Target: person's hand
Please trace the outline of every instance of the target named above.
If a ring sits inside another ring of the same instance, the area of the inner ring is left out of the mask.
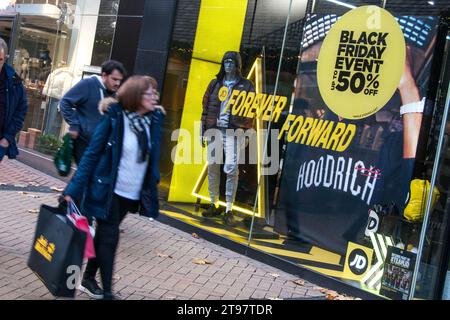
[[[79,132],[77,131],[70,131],[68,132],[71,138],[73,139],[77,139],[79,135]]]
[[[67,195],[65,195],[64,198],[65,201],[69,203],[69,202],[73,202],[73,198],[72,200],[71,196]]]
[[[5,147],[3,148],[8,148],[9,146],[9,141],[5,138],[4,138],[0,140],[0,146]]]
[[[161,111],[165,116],[166,114],[166,112],[163,106],[161,105],[155,105],[154,108],[155,106],[155,111],[156,109]]]

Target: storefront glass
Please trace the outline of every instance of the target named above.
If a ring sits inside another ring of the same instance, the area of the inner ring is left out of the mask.
[[[162,186],[168,186],[168,199],[173,205],[189,214],[193,223],[203,226],[208,225],[213,229],[217,226],[226,228],[223,232],[244,241],[248,238],[255,198],[259,194],[259,200],[256,206],[258,225],[264,226],[270,217],[268,208],[275,192],[279,155],[273,156],[274,160],[270,167],[272,174],[258,181],[262,168],[259,162],[262,158],[264,143],[267,133],[268,121],[255,121],[247,127],[247,147],[240,152],[241,160],[237,182],[227,182],[237,172],[231,168],[228,175],[224,173],[224,166],[209,170],[206,160],[207,146],[203,150],[199,142],[200,122],[202,115],[202,100],[209,85],[221,67],[221,62],[226,52],[231,51],[238,52],[242,62],[241,71],[246,94],[250,92],[249,97],[259,94],[265,94],[264,99],[276,90],[277,94],[283,97],[282,101],[284,108],[288,106],[291,95],[300,44],[302,24],[307,1],[228,1],[225,6],[223,1],[179,1],[170,57],[165,80],[163,103],[168,111],[166,126],[172,129],[181,128],[174,133],[167,144],[172,147],[162,151],[162,157],[172,157],[176,165],[162,164]],[[224,224],[221,218],[205,219],[201,214],[210,202],[209,181],[216,183],[222,191],[219,198],[220,211],[226,211],[227,197],[235,190],[234,211],[242,226],[235,228]],[[270,238],[279,238],[276,234],[257,228],[259,232]],[[278,151],[280,143],[275,138],[276,146],[274,153]],[[216,178],[212,178],[211,170],[217,170]],[[284,48],[283,41],[287,29],[287,35]],[[290,20],[286,30],[286,24],[288,16]]]
[[[169,131],[180,128],[168,139],[164,157],[175,162],[163,164],[162,184],[168,192],[169,209],[164,213],[270,254],[378,295],[394,299],[409,299],[410,295],[429,186],[428,137],[437,119],[433,95],[438,89],[434,67],[442,57],[439,42],[442,37],[439,16],[449,5],[448,1],[429,2],[418,11],[405,7],[405,1],[255,1],[210,1],[179,1],[163,97],[169,114],[166,126]],[[238,51],[242,59],[242,74],[252,82],[254,89],[237,91],[235,97],[225,88],[212,93],[220,99],[220,93],[235,113],[253,119],[252,131],[248,130],[246,156],[255,155],[257,161],[240,163],[233,211],[237,221],[229,221],[226,215],[229,173],[227,163],[218,169],[220,178],[213,180],[206,156],[207,148],[200,148],[201,113],[216,103],[204,92],[220,68],[225,51]],[[431,298],[437,295],[438,273],[426,277],[422,271],[414,298]],[[442,264],[445,246],[430,248],[427,243],[423,260],[437,259],[432,265]],[[211,191],[219,185],[221,215],[213,210],[213,217],[203,215],[212,200]],[[437,194],[445,191],[438,187],[431,201],[432,208],[437,208]],[[448,233],[440,228],[436,236],[441,242]],[[230,28],[229,11],[238,12]],[[432,284],[426,290],[422,284],[428,281]]]
[[[24,81],[28,99],[28,110],[22,130],[38,130],[41,135],[40,141],[47,146],[39,150],[50,154],[54,151],[55,147],[48,149],[48,145],[55,145],[65,131],[64,124],[58,108],[59,101],[66,91],[82,78],[83,74],[86,70],[92,71],[94,66],[98,68],[104,60],[109,59],[117,16],[119,0],[98,0],[46,1],[40,2],[23,0],[17,1],[0,13],[2,17],[14,17],[15,28],[3,29],[7,40],[10,40],[11,50],[10,54],[12,58],[10,62]]]
[[[423,240],[423,249],[421,252],[421,262],[418,271],[416,292],[414,296],[424,299],[432,299],[436,297],[441,297],[446,300],[450,300],[449,263],[449,233],[450,221],[449,212],[448,193],[450,189],[449,170],[449,146],[450,120],[445,112],[450,100],[449,86],[450,80],[450,57],[449,53],[450,45],[450,40],[449,33],[444,33],[444,45],[445,49],[442,61],[442,68],[440,72],[439,83],[442,84],[437,91],[436,98],[435,120],[430,137],[426,152],[428,158],[424,165],[426,169],[426,176],[430,183],[434,183],[436,188],[439,192],[439,197],[436,201],[436,203],[429,211],[428,220]],[[440,144],[440,136],[442,133],[442,147]],[[435,177],[433,182],[433,172],[436,172]]]

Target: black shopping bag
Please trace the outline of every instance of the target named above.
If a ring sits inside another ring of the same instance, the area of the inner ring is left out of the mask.
[[[36,230],[28,262],[28,266],[39,278],[53,295],[59,297],[74,297],[76,284],[78,283],[78,278],[81,274],[81,268],[86,240],[86,233],[76,228],[73,224],[59,208],[42,205],[40,209]]]

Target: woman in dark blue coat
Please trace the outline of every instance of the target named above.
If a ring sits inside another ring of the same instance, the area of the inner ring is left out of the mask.
[[[96,129],[89,146],[82,158],[76,173],[64,192],[65,200],[81,199],[81,212],[89,217],[96,218],[97,228],[94,240],[97,258],[89,260],[80,289],[95,298],[113,299],[112,282],[114,258],[119,239],[119,226],[127,212],[138,212],[147,217],[157,218],[159,210],[157,185],[160,179],[159,166],[161,131],[161,123],[164,117],[164,109],[158,105],[157,84],[154,78],[143,76],[133,76],[127,80],[117,92],[117,100],[106,99],[100,103],[101,110],[105,115]],[[101,275],[103,290],[98,286],[94,276],[99,267]]]

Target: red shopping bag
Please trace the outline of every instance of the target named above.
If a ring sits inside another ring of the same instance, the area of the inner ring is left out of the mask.
[[[69,202],[67,208],[68,212],[67,213],[68,218],[72,221],[76,228],[82,231],[86,232],[87,236],[86,238],[86,242],[84,254],[84,259],[90,259],[96,256],[94,247],[93,234],[91,233],[91,229],[89,225],[88,220],[85,216],[82,215],[76,206],[74,202]]]

